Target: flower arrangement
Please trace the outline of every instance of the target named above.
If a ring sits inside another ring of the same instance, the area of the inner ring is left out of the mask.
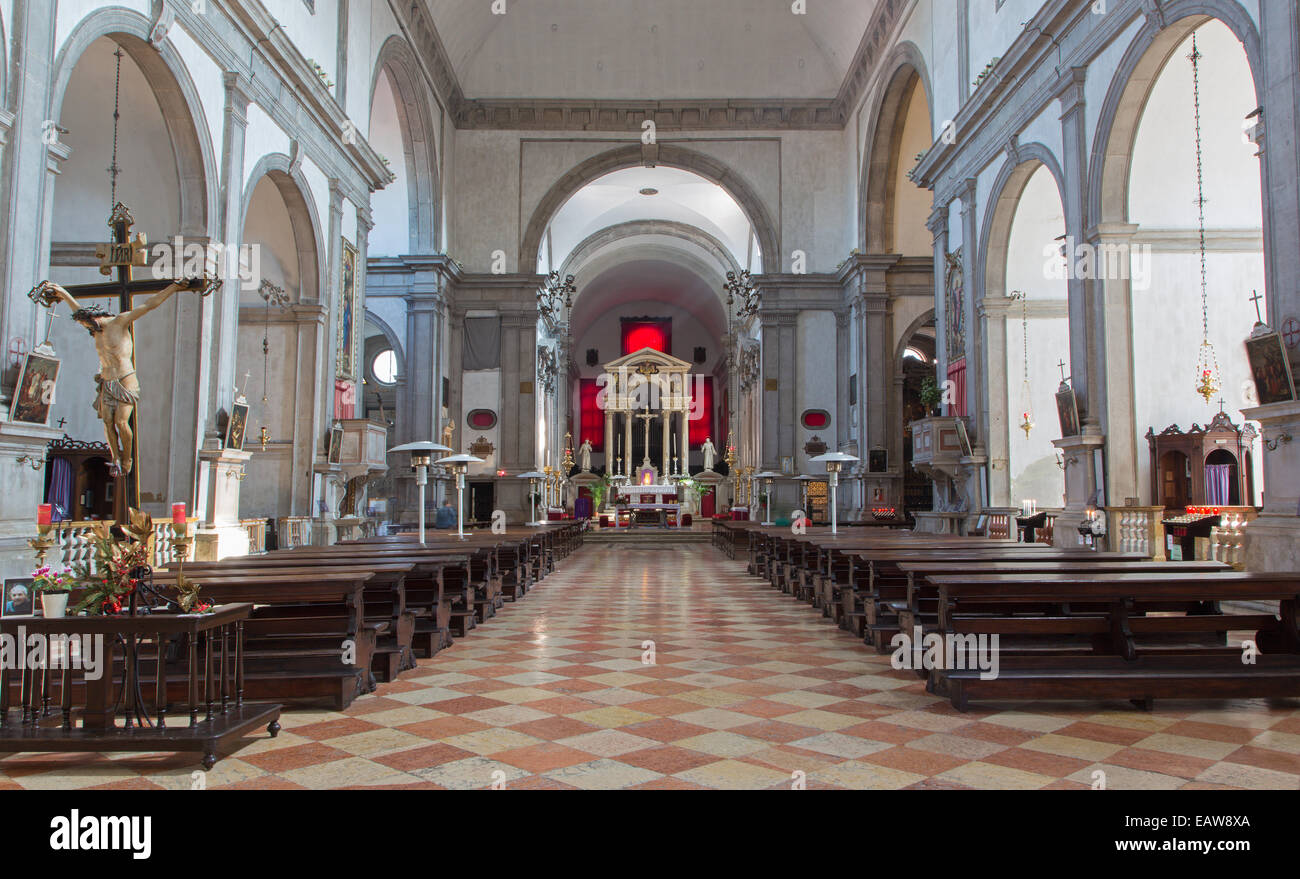
[[[98,521],[92,524],[91,542],[95,553],[97,570],[92,573],[89,563],[82,563],[77,570],[77,579],[86,589],[86,594],[73,610],[74,615],[83,611],[93,615],[108,615],[121,613],[140,584],[140,572],[149,565],[147,542],[129,538],[120,541],[113,536],[110,523]]]
[[[76,583],[72,570],[66,568],[61,571],[56,571],[46,564],[32,573],[32,587],[34,592],[38,594],[62,594],[70,592]]]

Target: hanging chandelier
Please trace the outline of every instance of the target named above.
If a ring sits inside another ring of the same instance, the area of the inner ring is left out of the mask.
[[[1022,404],[1022,420],[1018,428],[1024,431],[1027,440],[1036,425],[1033,416],[1029,372],[1028,339],[1027,308],[1027,294],[1021,291],[1012,291],[1011,299],[1019,299],[1022,303],[1023,374],[1022,390],[1021,394]]]
[[[1192,53],[1188,56],[1192,66],[1194,109],[1198,222],[1203,338],[1197,354],[1195,391],[1209,404],[1223,385],[1216,353],[1208,337],[1208,294],[1206,260],[1205,201],[1203,175],[1203,149],[1201,127],[1201,106],[1199,88],[1199,62],[1202,56],[1199,52],[1195,33],[1192,35]]]

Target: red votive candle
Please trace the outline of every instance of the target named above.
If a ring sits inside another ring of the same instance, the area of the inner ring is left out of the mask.
[[[172,523],[176,525],[185,525],[187,520],[186,513],[186,507],[185,503],[172,503]]]
[[[40,525],[48,525],[52,523],[52,504],[38,504],[38,514],[37,523]]]

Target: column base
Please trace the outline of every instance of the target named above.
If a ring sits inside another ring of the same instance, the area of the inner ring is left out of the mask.
[[[218,561],[225,558],[250,555],[248,533],[243,527],[236,525],[223,525],[215,527],[199,529],[196,533],[195,552],[195,561],[208,562]]]
[[[1291,572],[1300,570],[1300,516],[1264,513],[1245,526],[1246,545],[1245,550],[1246,571],[1271,572]]]

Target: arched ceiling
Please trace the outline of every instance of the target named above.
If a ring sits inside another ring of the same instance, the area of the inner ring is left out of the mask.
[[[604,313],[624,305],[644,301],[660,302],[680,308],[690,313],[716,338],[722,338],[726,332],[726,319],[720,299],[709,280],[677,263],[654,259],[642,259],[622,262],[602,271],[591,280],[581,284],[569,319],[573,338],[581,339],[593,322]]]
[[[462,0],[425,0],[466,98],[556,99],[835,98],[880,0],[808,0],[805,14],[794,14],[791,0],[594,0],[507,0],[505,14],[493,15],[491,3]]]
[[[720,186],[693,173],[669,167],[637,167],[612,172],[589,183],[571,197],[555,215],[549,227],[549,250],[545,241],[539,259],[540,270],[561,265],[577,246],[597,231],[633,221],[660,220],[700,229],[723,245],[737,265],[748,266],[753,230],[744,210],[727,191]],[[654,194],[645,195],[642,190],[654,190]]]

